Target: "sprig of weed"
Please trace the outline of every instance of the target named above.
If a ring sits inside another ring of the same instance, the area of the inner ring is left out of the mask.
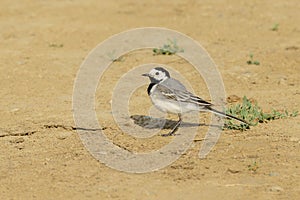
[[[123,61],[123,57],[121,56],[122,57],[117,57],[115,56],[116,50],[112,50],[114,51],[107,53],[108,58],[109,56],[110,61],[115,62],[119,62]]]
[[[51,47],[56,48],[61,48],[65,45],[61,44],[51,43],[47,46]]]
[[[274,109],[269,113],[265,113],[257,104],[257,102],[252,103],[245,95],[241,104],[236,104],[231,106],[226,109],[226,113],[231,115],[236,116],[248,122],[249,124],[250,125],[244,124],[237,124],[232,120],[227,120],[225,123],[224,128],[229,129],[238,130],[242,130],[242,131],[250,128],[250,126],[255,126],[259,123],[264,123],[268,121],[290,117],[295,117],[298,115],[298,111],[294,111],[290,113],[286,110],[283,112]]]
[[[168,39],[167,43],[163,45],[164,46],[158,48],[154,48],[153,51],[154,55],[172,55],[177,53],[184,52],[184,49],[180,47],[177,45],[177,41],[175,39],[173,40]]]
[[[278,31],[279,25],[277,22],[276,25],[275,23],[271,29],[273,31]]]
[[[253,65],[251,64],[256,65],[260,65],[260,62],[256,60],[253,59],[253,55],[251,52],[249,55],[250,58],[247,62],[248,65]]]
[[[256,173],[259,167],[258,163],[256,162],[258,161],[254,161],[254,162],[250,164],[247,166],[249,171],[254,172],[252,173]]]

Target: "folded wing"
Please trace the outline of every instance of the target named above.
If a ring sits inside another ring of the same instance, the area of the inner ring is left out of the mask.
[[[161,93],[165,98],[176,101],[188,103],[192,103],[196,104],[200,106],[211,106],[212,104],[194,95],[188,91],[186,90],[181,90],[171,89],[166,86],[162,85],[163,84],[158,84],[156,89],[161,92]]]

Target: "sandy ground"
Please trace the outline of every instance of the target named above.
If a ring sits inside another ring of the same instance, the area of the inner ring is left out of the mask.
[[[22,1],[0,0],[0,56],[1,60],[0,71],[1,98],[0,111],[0,199],[300,199],[300,193],[300,128],[299,117],[278,120],[256,126],[245,132],[233,131],[224,131],[219,141],[207,158],[203,160],[198,159],[198,151],[201,145],[205,127],[200,127],[193,145],[182,157],[172,164],[158,171],[144,174],[133,174],[117,171],[107,167],[93,158],[84,147],[76,132],[70,128],[74,125],[72,111],[72,100],[73,84],[82,61],[97,44],[114,34],[136,27],[157,26],[177,30],[199,41],[215,61],[223,78],[227,95],[247,96],[255,99],[264,110],[269,111],[273,108],[280,110],[300,110],[300,56],[300,30],[299,26],[300,14],[300,4],[297,0],[279,1],[180,1],[112,1],[73,0],[57,1],[26,0]],[[116,136],[114,142],[127,149],[134,151],[146,151],[158,148],[168,142],[172,138],[163,138],[158,134],[148,139],[135,140],[119,132],[109,115],[109,94],[102,97],[99,92],[108,91],[115,83],[115,79],[135,65],[152,61],[166,63],[171,59],[171,65],[184,75],[194,87],[196,93],[208,99],[209,95],[205,89],[198,87],[199,77],[193,76],[181,61],[176,61],[175,56],[161,56],[153,57],[150,52],[138,52],[128,56],[122,61],[114,64],[122,71],[108,71],[106,75],[114,77],[100,88],[96,93],[98,119],[108,128],[104,132],[109,136]],[[146,85],[135,94],[144,102],[132,109],[133,114],[145,114],[145,106],[152,104],[145,93]],[[250,53],[253,53],[255,59],[260,61],[260,65],[246,65]],[[277,32],[271,30],[275,23],[279,24]]]

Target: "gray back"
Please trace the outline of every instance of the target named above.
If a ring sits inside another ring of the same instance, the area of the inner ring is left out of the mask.
[[[169,89],[173,91],[174,89],[177,90],[183,91],[187,91],[185,86],[177,80],[173,78],[170,78],[166,80],[161,83],[160,84],[167,87]]]

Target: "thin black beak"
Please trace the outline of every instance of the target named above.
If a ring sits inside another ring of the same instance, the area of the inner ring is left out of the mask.
[[[144,76],[150,77],[149,76],[149,74],[147,73],[141,75]]]

